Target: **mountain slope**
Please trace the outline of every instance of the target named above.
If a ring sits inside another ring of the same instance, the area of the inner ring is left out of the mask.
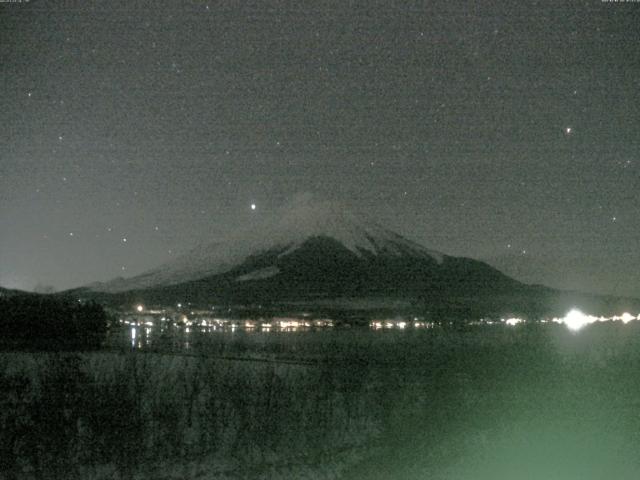
[[[305,202],[287,210],[274,219],[264,221],[239,232],[235,232],[222,240],[199,246],[188,253],[153,270],[129,279],[117,279],[111,282],[88,285],[91,290],[112,293],[178,284],[226,273],[238,268],[243,262],[262,253],[278,252],[278,256],[286,256],[298,250],[311,238],[323,237],[332,239],[357,258],[381,256],[428,258],[441,262],[444,257],[441,253],[427,249],[371,221],[358,217],[331,203],[323,202],[312,205]]]
[[[636,285],[640,285],[640,271],[637,267],[640,263],[640,252],[632,252],[621,258],[606,257],[598,254],[587,255],[565,254],[546,251],[543,255],[503,255],[485,258],[484,261],[508,275],[526,283],[541,283],[559,289],[584,291],[636,297],[640,297],[640,291]]]
[[[93,284],[85,288],[84,293],[119,299],[140,298],[159,303],[186,301],[205,304],[220,303],[243,304],[323,300],[335,298],[379,298],[430,301],[444,297],[497,294],[520,289],[524,286],[484,263],[472,259],[451,257],[413,242],[367,219],[352,214],[332,203],[303,202],[281,213],[276,218],[258,223],[225,239],[195,248],[187,254],[153,270],[129,279],[119,279],[103,284]]]
[[[539,316],[551,313],[564,315],[571,306],[588,305],[587,311],[594,314],[607,313],[631,304],[623,299],[592,296],[554,290],[546,287],[526,285],[513,279],[485,263],[467,258],[453,257],[426,248],[372,222],[347,212],[332,203],[303,203],[278,214],[277,218],[256,223],[221,240],[196,248],[184,256],[139,276],[89,286],[71,293],[117,305],[131,305],[134,301],[165,305],[189,302],[196,305],[340,305],[346,300],[358,300],[359,304],[397,305],[399,300],[414,311],[426,312],[434,317],[478,318],[482,316],[511,315]]]

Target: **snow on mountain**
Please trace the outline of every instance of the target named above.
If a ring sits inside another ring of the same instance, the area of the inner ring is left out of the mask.
[[[297,202],[282,215],[280,220],[273,225],[274,229],[271,233],[272,238],[279,238],[279,245],[289,245],[289,249],[283,255],[295,249],[303,242],[312,237],[322,236],[332,238],[358,256],[362,256],[363,252],[368,252],[375,255],[383,253],[400,255],[410,253],[420,256],[428,255],[441,262],[443,257],[441,253],[427,249],[419,244],[412,242],[364,217],[356,215],[346,210],[336,203],[328,202],[315,202],[309,200]]]
[[[244,275],[239,276],[234,280],[238,281],[259,280],[269,278],[274,276],[280,273],[280,269],[274,266],[270,266],[265,268],[259,269]]]
[[[135,289],[176,284],[227,272],[239,265],[250,256],[273,250],[281,250],[280,257],[294,252],[307,240],[314,237],[328,237],[338,242],[358,257],[365,254],[378,255],[410,256],[424,258],[429,256],[439,263],[443,262],[444,254],[430,250],[387,229],[370,220],[347,211],[336,203],[324,201],[315,201],[312,197],[304,196],[296,199],[293,203],[245,229],[231,233],[225,238],[207,245],[198,246],[186,254],[155,269],[129,279],[118,279],[98,285],[90,285],[92,290],[112,293]],[[269,267],[240,276],[235,280],[242,281],[268,278],[278,274],[277,267]]]

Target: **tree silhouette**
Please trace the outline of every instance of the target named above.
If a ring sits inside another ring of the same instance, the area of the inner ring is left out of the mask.
[[[107,319],[104,309],[99,305],[94,303],[84,304],[37,295],[25,295],[6,298],[0,298],[0,347],[5,349],[18,348],[31,348],[49,350],[95,349],[100,347],[106,335]]]

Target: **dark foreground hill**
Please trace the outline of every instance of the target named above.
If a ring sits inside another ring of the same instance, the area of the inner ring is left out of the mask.
[[[27,292],[11,291],[7,295],[4,290],[0,294],[0,350],[25,349],[58,350],[92,349],[99,348],[105,339],[107,328],[107,317],[103,307],[95,303],[82,304],[70,299],[63,299],[48,295],[41,295]]]

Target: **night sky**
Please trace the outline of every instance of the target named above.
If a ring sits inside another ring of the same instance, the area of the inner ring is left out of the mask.
[[[555,286],[640,296],[640,8],[640,3],[574,2],[407,2],[381,1],[289,2],[31,1],[0,4],[0,286],[26,289],[65,288],[137,274],[285,205],[296,195],[308,193],[341,203],[418,242],[450,254],[487,259],[530,280],[539,278]]]

